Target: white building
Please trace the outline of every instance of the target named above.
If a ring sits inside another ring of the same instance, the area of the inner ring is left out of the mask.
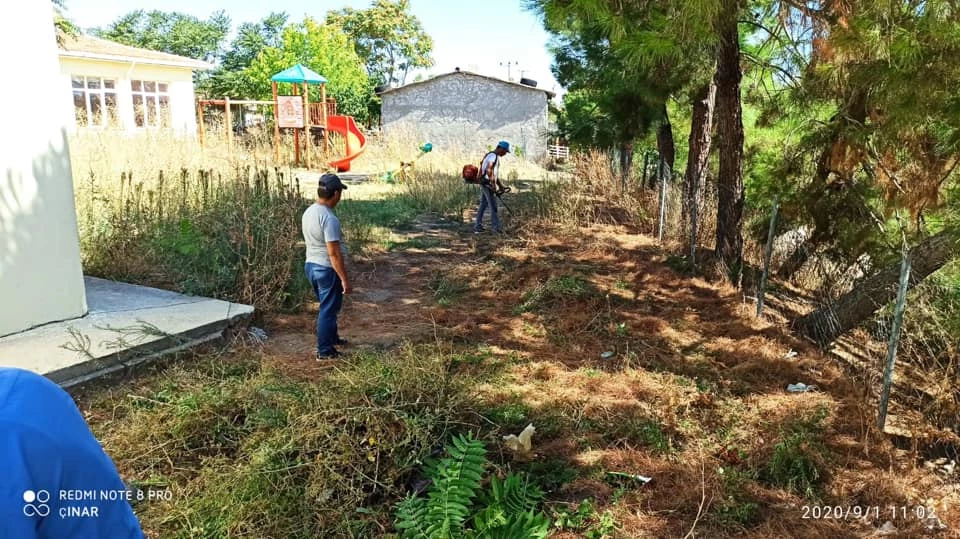
[[[546,153],[549,128],[548,102],[556,94],[536,87],[458,70],[428,79],[381,91],[383,135],[390,137],[416,136],[418,140],[427,140],[450,149],[474,152],[479,155],[502,139],[508,141],[518,156],[522,153],[535,160]]]
[[[0,86],[0,100],[8,104],[0,130],[0,275],[0,337],[51,322],[79,317],[88,312],[81,263],[70,160],[65,132],[67,123],[60,107],[50,106],[59,102],[68,103],[69,81],[61,88],[54,30],[51,23],[49,2],[26,2],[19,6],[15,16],[10,12],[0,19],[0,44],[7,53],[0,57],[0,65],[8,75],[29,76],[29,85],[8,83]],[[0,364],[7,364],[10,358],[0,357]]]
[[[180,134],[192,134],[196,132],[196,106],[193,81],[193,71],[211,69],[211,64],[185,57],[133,47],[85,35],[67,37],[59,52],[61,85],[64,96],[64,111],[74,129],[120,128],[131,133],[152,129],[171,129]]]

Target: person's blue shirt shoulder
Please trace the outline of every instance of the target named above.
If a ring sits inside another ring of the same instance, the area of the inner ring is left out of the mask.
[[[70,395],[47,378],[25,370],[0,367],[0,476],[0,539],[94,539],[98,538],[143,539],[141,527],[125,495],[126,488],[113,462],[97,441]]]

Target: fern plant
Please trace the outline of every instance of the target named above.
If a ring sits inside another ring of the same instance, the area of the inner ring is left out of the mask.
[[[544,497],[543,492],[526,477],[511,473],[501,480],[492,476],[488,491],[481,492],[481,481],[488,462],[484,444],[471,436],[455,436],[447,449],[448,457],[426,463],[425,471],[432,484],[425,497],[409,496],[398,504],[396,526],[404,538],[435,539],[472,538],[496,539],[518,538],[546,538],[551,521],[537,509]]]

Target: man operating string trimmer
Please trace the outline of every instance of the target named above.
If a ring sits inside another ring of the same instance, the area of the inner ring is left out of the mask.
[[[498,234],[502,233],[498,215],[497,199],[501,193],[509,192],[510,188],[504,186],[500,180],[499,171],[499,158],[510,152],[509,142],[500,141],[495,149],[487,154],[482,161],[478,175],[477,182],[481,188],[480,201],[473,233],[478,234],[484,232],[483,223],[483,218],[488,206],[491,214],[491,225],[493,232]]]

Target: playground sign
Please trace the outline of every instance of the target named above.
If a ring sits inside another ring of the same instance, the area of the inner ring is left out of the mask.
[[[303,96],[277,96],[278,112],[278,124],[280,128],[304,128],[305,124],[304,119]]]

